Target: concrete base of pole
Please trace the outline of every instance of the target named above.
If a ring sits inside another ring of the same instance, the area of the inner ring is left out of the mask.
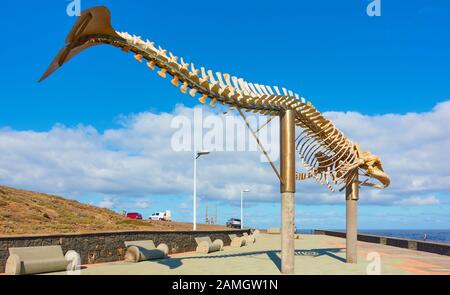
[[[290,192],[286,192],[281,194],[282,200],[281,204],[282,212],[281,216],[282,220],[281,237],[281,259],[282,263],[281,268],[281,272],[284,274],[294,274],[295,260],[294,262],[295,254],[294,225],[295,221],[294,214],[294,193]]]
[[[346,263],[357,263],[357,200],[346,200],[346,220],[347,218],[346,226],[346,230],[347,234],[346,239]]]

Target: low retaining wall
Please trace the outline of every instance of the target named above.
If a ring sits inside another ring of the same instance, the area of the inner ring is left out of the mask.
[[[358,241],[380,244],[402,248],[404,248],[432,253],[450,256],[450,244],[434,242],[415,240],[400,238],[391,237],[379,236],[364,234],[358,234]],[[314,230],[314,234],[319,234],[333,236],[342,238],[346,238],[346,232],[341,232],[325,230]]]
[[[156,245],[163,243],[169,245],[169,254],[193,251],[196,249],[195,237],[206,236],[210,236],[211,240],[220,239],[227,245],[231,244],[228,234],[241,234],[245,232],[250,232],[247,230],[232,230],[228,231],[206,231],[194,232],[190,231],[176,232],[136,231],[107,232],[75,234],[44,235],[34,236],[35,235],[9,236],[0,236],[0,273],[4,272],[6,261],[9,256],[8,248],[13,247],[25,247],[38,246],[61,245],[64,253],[69,250],[74,250],[80,254],[82,260],[82,264],[88,264],[106,262],[119,261],[124,259],[125,249],[124,241],[145,240],[153,240]]]

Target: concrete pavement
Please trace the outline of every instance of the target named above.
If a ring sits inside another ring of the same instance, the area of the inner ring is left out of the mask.
[[[358,264],[345,264],[345,239],[322,235],[302,235],[295,242],[296,251],[295,256],[295,274],[322,275],[347,274],[364,275],[368,273],[393,274],[437,274],[450,275],[450,257],[446,256],[376,244],[362,242],[358,242]],[[280,274],[280,248],[281,240],[280,235],[261,234],[256,237],[256,244],[239,248],[224,247],[224,251],[207,254],[188,253],[174,254],[169,258],[161,260],[136,263],[119,262],[93,265],[88,265],[81,271],[81,275],[97,275],[101,274],[110,275],[120,274],[129,275],[188,275],[204,274],[211,275],[247,275]]]

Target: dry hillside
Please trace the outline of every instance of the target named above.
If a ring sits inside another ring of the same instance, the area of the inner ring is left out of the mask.
[[[70,233],[123,230],[189,230],[193,227],[190,223],[143,221],[129,220],[110,210],[80,203],[72,200],[68,200],[58,196],[50,195],[29,191],[15,189],[3,186],[0,186],[0,235],[35,234]],[[200,225],[199,229],[204,230],[227,229],[221,226]]]

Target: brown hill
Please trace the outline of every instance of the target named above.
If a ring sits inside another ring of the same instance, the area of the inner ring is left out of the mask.
[[[153,221],[144,221],[130,220],[110,210],[97,207],[70,200],[57,196],[0,186],[0,235],[37,234],[74,233],[104,231],[131,230],[155,230],[159,231],[166,230],[191,230],[192,224],[188,223]],[[223,230],[227,227],[221,226],[199,225],[199,230]]]

